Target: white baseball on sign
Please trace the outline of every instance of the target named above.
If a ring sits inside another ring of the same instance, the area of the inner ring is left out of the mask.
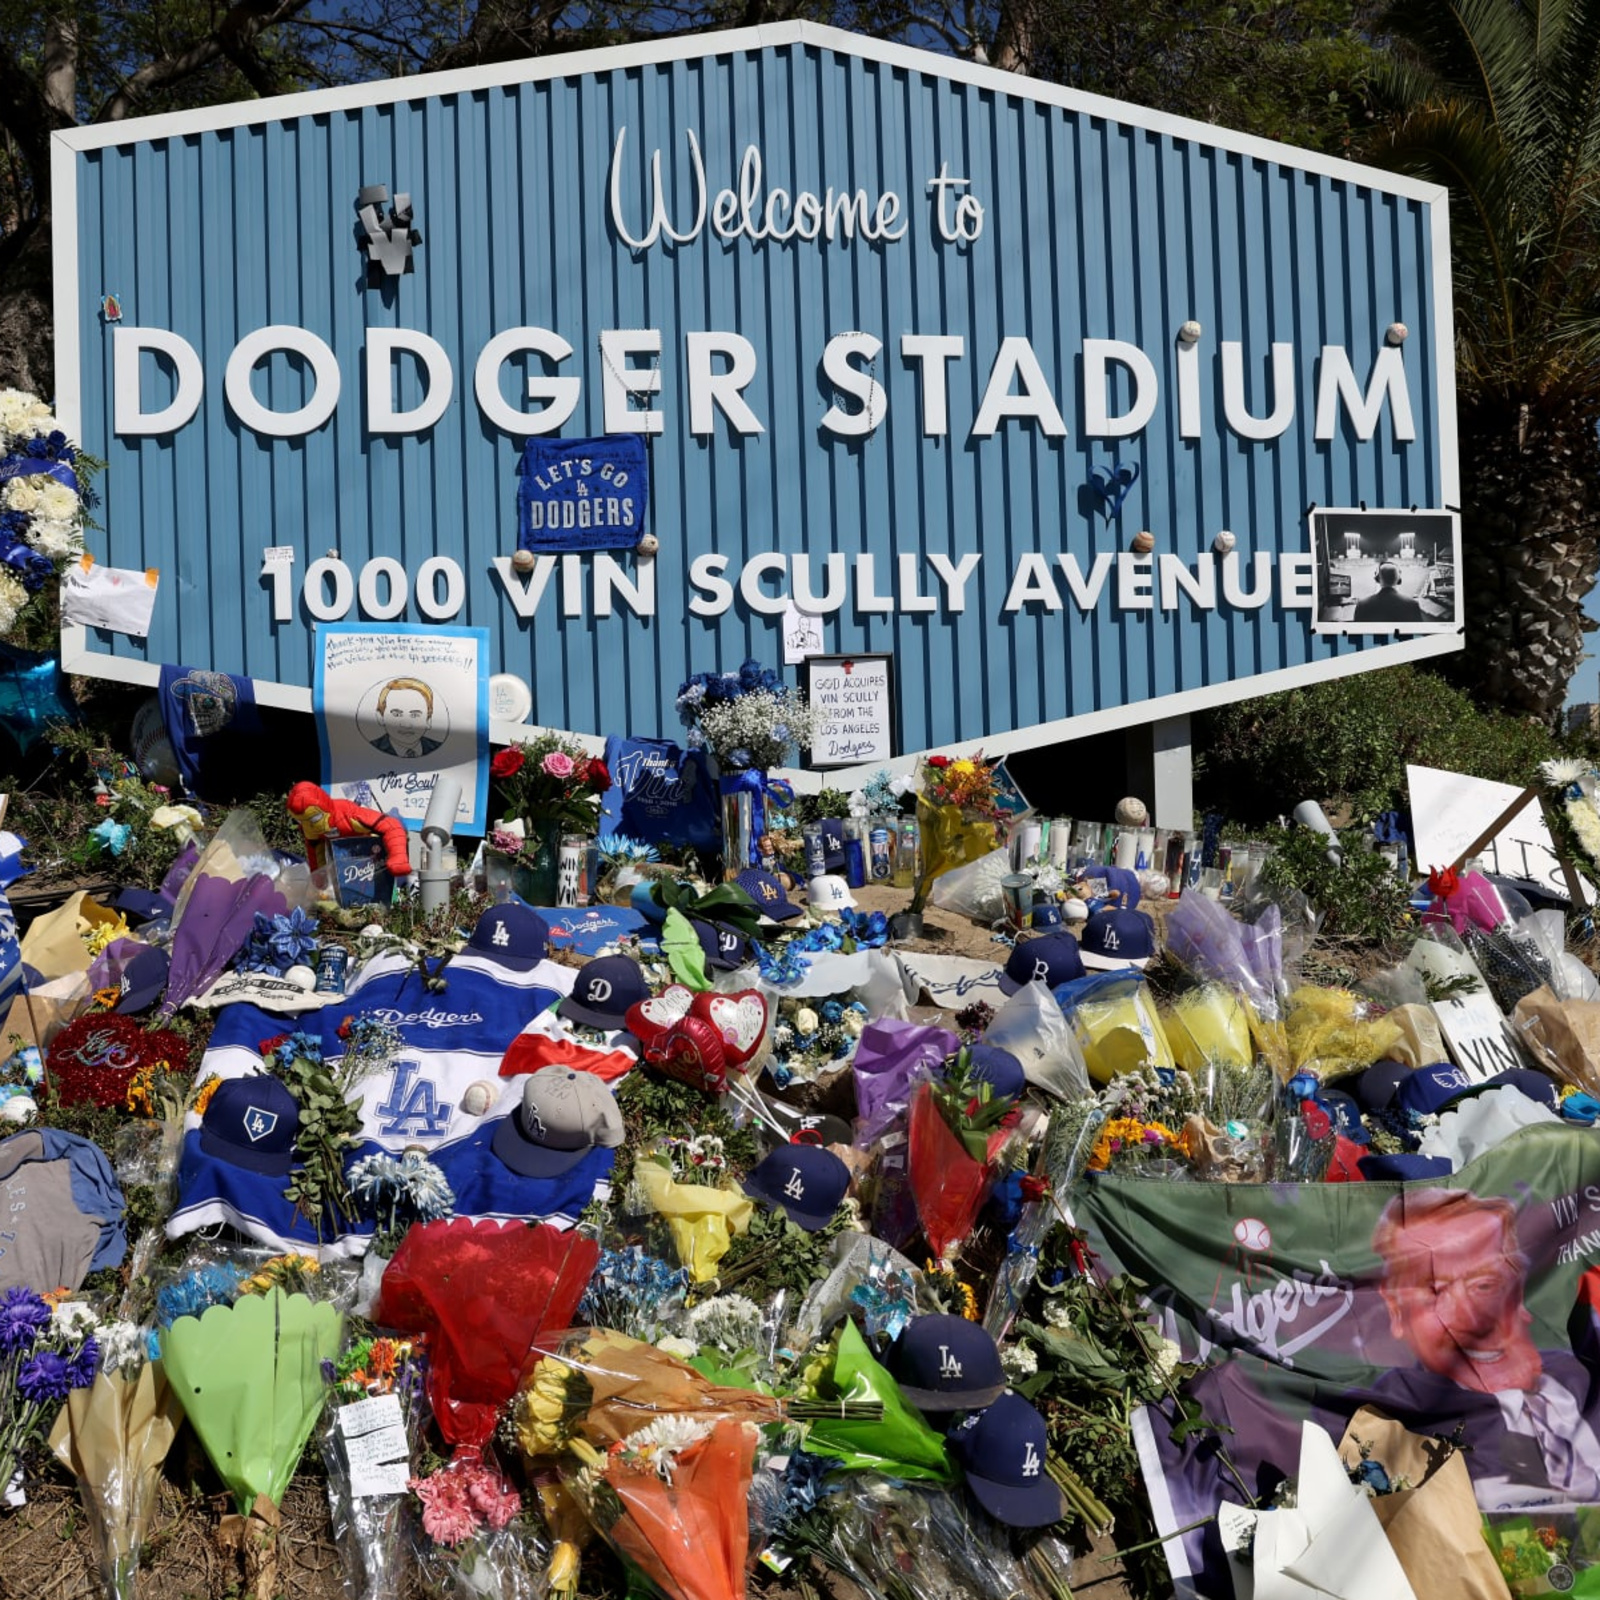
[[[1254,1252],[1260,1252],[1270,1249],[1272,1242],[1272,1236],[1267,1226],[1259,1219],[1247,1217],[1238,1221],[1233,1230],[1233,1237],[1242,1248]]]

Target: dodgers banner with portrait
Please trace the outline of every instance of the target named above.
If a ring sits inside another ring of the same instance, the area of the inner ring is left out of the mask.
[[[1145,1480],[1178,1593],[1230,1598],[1236,1590],[1215,1517],[1223,1502],[1268,1501],[1275,1488],[1296,1474],[1303,1421],[1316,1421],[1337,1442],[1363,1405],[1387,1414],[1415,1434],[1457,1440],[1488,1530],[1501,1532],[1530,1518],[1564,1528],[1578,1593],[1600,1592],[1600,1531],[1575,1510],[1600,1501],[1600,1145],[1583,1129],[1554,1124],[1524,1129],[1456,1173],[1433,1182],[1300,1185],[1181,1183],[1093,1175],[1074,1198],[1077,1216],[1105,1270],[1127,1272],[1145,1283],[1162,1333],[1178,1343],[1182,1360],[1205,1365],[1181,1390],[1216,1428],[1173,1441],[1174,1415],[1147,1407],[1137,1429]]]

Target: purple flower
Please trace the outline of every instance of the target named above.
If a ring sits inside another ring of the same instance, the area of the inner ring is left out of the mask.
[[[93,1382],[100,1365],[100,1348],[97,1340],[92,1336],[86,1339],[76,1354],[68,1363],[67,1372],[71,1387],[76,1389],[90,1386]]]
[[[55,1350],[36,1351],[24,1364],[17,1376],[17,1386],[24,1399],[33,1404],[64,1401],[72,1386],[69,1362]]]
[[[12,1352],[29,1347],[35,1342],[40,1330],[50,1322],[50,1311],[44,1300],[27,1287],[17,1286],[7,1291],[0,1303],[0,1352]]]

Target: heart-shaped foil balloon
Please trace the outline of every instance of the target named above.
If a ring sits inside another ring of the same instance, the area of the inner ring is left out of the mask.
[[[709,1093],[720,1094],[726,1090],[728,1069],[722,1041],[714,1027],[701,1016],[683,1016],[645,1048],[645,1060],[663,1074]]]
[[[716,1031],[721,1039],[727,1064],[742,1071],[759,1050],[765,1038],[768,1018],[768,1001],[759,991],[745,990],[728,993],[704,992],[694,995],[690,1010],[690,1015],[705,1019]]]
[[[636,1003],[625,1013],[624,1024],[625,1028],[647,1046],[656,1040],[682,1018],[689,1014],[694,992],[685,986],[671,983],[658,995]]]

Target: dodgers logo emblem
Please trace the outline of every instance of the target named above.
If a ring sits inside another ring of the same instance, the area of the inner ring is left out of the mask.
[[[497,922],[492,937],[492,944],[498,948],[508,947],[510,940],[509,928],[504,920]]]
[[[433,1081],[419,1075],[419,1062],[399,1061],[393,1066],[393,1080],[388,1096],[375,1108],[378,1136],[438,1139],[445,1133],[452,1118],[453,1107],[440,1105]]]
[[[804,1189],[800,1169],[792,1168],[790,1177],[784,1186],[783,1192],[787,1197],[797,1200],[804,1199]]]
[[[601,1005],[611,998],[612,990],[612,984],[604,978],[593,978],[589,983],[585,1003],[589,1005]]]
[[[941,1359],[939,1371],[941,1378],[960,1378],[964,1375],[962,1365],[958,1359],[951,1354],[947,1345],[940,1344]]]
[[[1039,1476],[1041,1461],[1032,1442],[1028,1441],[1025,1445],[1025,1450],[1021,1468],[1022,1475],[1030,1477]]]
[[[254,1106],[248,1106],[243,1121],[244,1130],[251,1141],[256,1142],[270,1134],[275,1128],[279,1119],[277,1113],[273,1113]]]

